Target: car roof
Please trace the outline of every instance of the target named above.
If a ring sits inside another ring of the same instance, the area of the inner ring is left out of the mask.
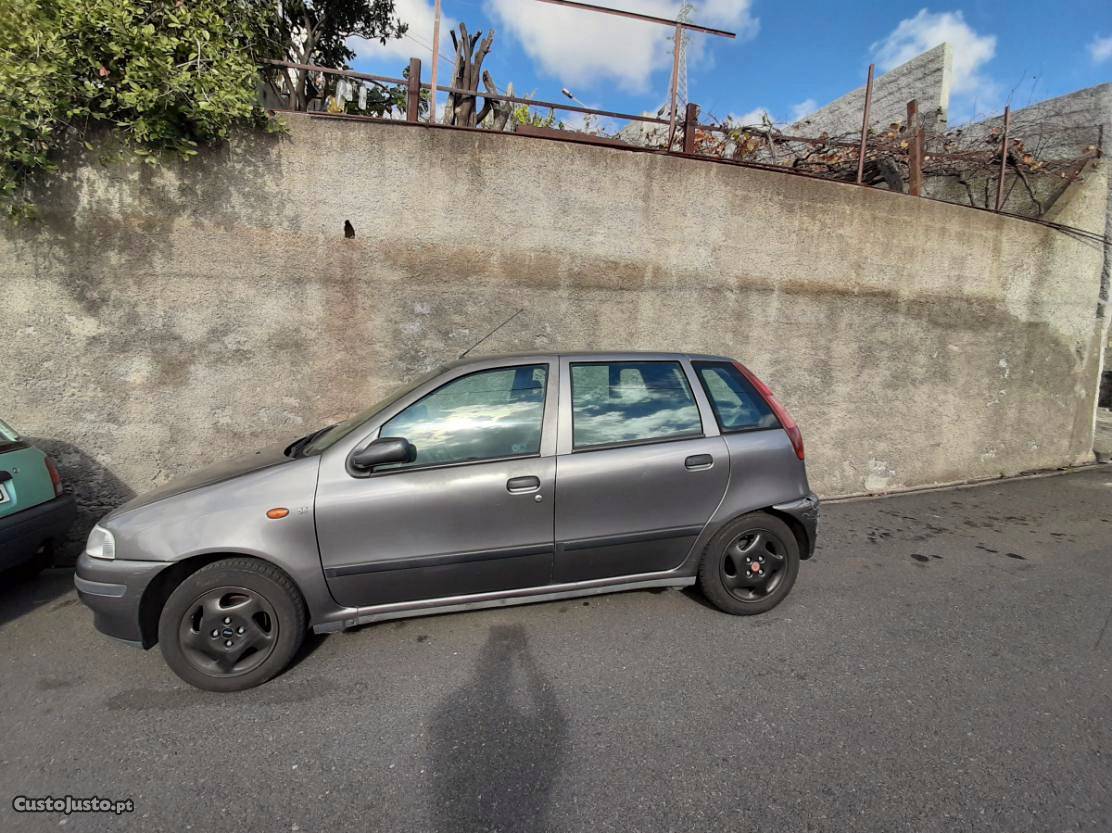
[[[469,356],[446,365],[449,369],[481,362],[486,363],[506,360],[518,363],[534,359],[540,361],[554,358],[566,358],[577,361],[638,359],[645,361],[679,360],[683,359],[717,361],[734,361],[728,357],[710,354],[677,352],[643,351],[561,351],[557,352],[488,354]]]

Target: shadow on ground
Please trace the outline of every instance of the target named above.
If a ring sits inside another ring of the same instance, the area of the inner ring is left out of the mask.
[[[447,833],[470,831],[551,831],[549,820],[551,794],[562,764],[568,734],[567,721],[556,700],[551,685],[532,656],[524,628],[520,625],[491,627],[471,677],[437,706],[430,724],[430,771],[433,777],[432,822],[435,829]]]
[[[0,627],[43,606],[54,602],[74,588],[72,567],[47,570],[37,576],[29,577],[17,567],[16,569],[0,573]],[[71,598],[60,601],[58,605],[78,604],[76,593]]]

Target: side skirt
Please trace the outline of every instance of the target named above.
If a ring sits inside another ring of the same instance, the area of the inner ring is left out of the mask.
[[[697,579],[693,575],[635,581],[601,583],[596,581],[573,584],[556,585],[547,591],[542,588],[462,596],[378,606],[345,611],[350,614],[338,620],[323,622],[312,627],[315,633],[335,632],[374,622],[488,608],[503,607],[644,589],[667,587],[684,587],[694,585]]]

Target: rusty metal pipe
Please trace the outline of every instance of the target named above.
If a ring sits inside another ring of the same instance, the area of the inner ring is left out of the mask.
[[[728,31],[691,23],[677,21],[645,14],[586,3],[573,0],[537,0],[549,4],[589,11],[599,12],[637,20],[673,26],[677,25],[685,29],[735,39],[737,34]]]
[[[1001,163],[995,203],[995,211],[999,212],[1002,208],[1004,200],[1004,187],[1009,145],[1010,111],[1010,106],[1006,106],[1004,112],[1003,132],[1001,154]]]
[[[870,64],[868,71],[864,107],[856,180],[857,184],[862,184],[863,180],[864,166],[867,143],[874,78],[875,64]]]

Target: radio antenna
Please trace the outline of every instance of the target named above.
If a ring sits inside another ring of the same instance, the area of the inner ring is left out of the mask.
[[[469,347],[458,356],[457,360],[462,359],[476,347],[496,333],[499,330],[523,312],[525,308],[521,308]]]

